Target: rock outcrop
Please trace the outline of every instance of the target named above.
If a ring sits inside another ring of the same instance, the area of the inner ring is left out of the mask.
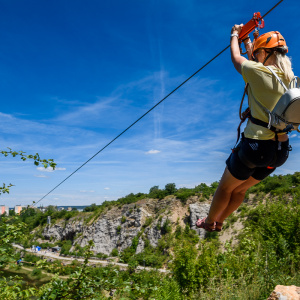
[[[189,205],[190,215],[190,225],[192,229],[196,230],[200,237],[200,238],[204,238],[205,236],[205,231],[206,230],[197,228],[195,224],[198,219],[206,217],[208,214],[210,204],[206,203],[194,203]]]
[[[300,287],[293,286],[295,285],[289,286],[277,285],[274,290],[271,294],[267,300],[300,300]]]
[[[196,230],[199,233],[200,237],[204,237],[204,230],[195,228],[195,223],[198,218],[206,216],[209,208],[209,204],[200,202],[194,202],[198,199],[193,199],[194,203],[189,205],[190,215],[185,207],[186,213],[181,215],[181,220],[177,214],[175,218],[172,214],[173,211],[185,211],[180,201],[173,196],[169,196],[162,200],[150,199],[145,199],[133,204],[125,205],[121,208],[115,207],[103,214],[95,220],[89,221],[86,219],[74,217],[67,221],[64,220],[58,221],[54,224],[46,226],[42,233],[45,239],[55,241],[68,239],[73,241],[73,245],[77,244],[83,248],[90,239],[94,241],[95,246],[92,250],[96,253],[110,254],[115,247],[120,251],[131,246],[133,238],[138,236],[139,240],[136,252],[142,252],[144,248],[145,239],[148,239],[151,245],[156,247],[165,230],[164,226],[167,222],[172,226],[179,224],[183,225],[183,222],[190,222],[191,228]]]

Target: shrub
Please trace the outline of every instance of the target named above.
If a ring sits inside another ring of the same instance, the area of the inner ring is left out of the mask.
[[[38,278],[41,278],[42,273],[41,269],[34,268],[32,272],[31,271],[31,276]]]
[[[72,241],[68,240],[62,242],[61,250],[61,254],[68,255],[70,250],[72,246]]]
[[[151,224],[153,220],[153,218],[151,217],[147,217],[144,224],[143,225],[144,228],[148,227],[150,224],[151,226]]]
[[[172,229],[171,222],[169,219],[166,219],[166,220],[161,228],[162,234],[166,234],[171,232]]]
[[[121,225],[117,226],[116,230],[117,234],[120,234],[121,232],[121,226],[119,226]]]
[[[114,248],[111,253],[111,256],[116,257],[119,255],[118,249],[116,248]]]

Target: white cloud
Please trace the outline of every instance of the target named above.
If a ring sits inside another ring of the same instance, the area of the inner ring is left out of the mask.
[[[42,178],[47,178],[47,176],[42,174],[38,175],[34,175],[35,177]]]
[[[80,190],[80,193],[93,193],[96,191],[92,190]]]
[[[298,137],[297,136],[297,134],[293,134],[289,137],[292,138]]]
[[[147,152],[145,153],[148,154],[157,154],[161,152],[162,151],[156,150],[152,150],[154,149],[150,150]]]
[[[65,168],[55,168],[55,169],[54,171],[52,167],[43,168],[45,167],[37,167],[37,171],[38,170],[42,172],[50,172],[59,171],[63,171],[67,169]]]
[[[105,187],[104,190],[110,190],[110,188],[109,187]]]

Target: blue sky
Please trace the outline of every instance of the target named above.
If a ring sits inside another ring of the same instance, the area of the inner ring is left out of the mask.
[[[231,27],[235,24],[247,23],[258,10],[263,14],[276,4],[276,0],[243,2],[229,1],[162,0],[94,1],[62,0],[42,1],[0,0],[0,88],[1,106],[0,111],[1,149],[11,148],[24,151],[29,154],[38,152],[43,158],[52,158],[59,164],[56,171],[38,169],[30,162],[23,162],[18,158],[0,158],[0,171],[2,182],[15,184],[10,194],[1,195],[0,204],[12,206],[16,204],[26,205],[38,200],[48,192],[205,63],[229,44]],[[225,166],[225,161],[235,143],[239,105],[244,85],[242,78],[233,68],[229,49],[95,158],[42,201],[42,205],[84,205],[117,199],[130,193],[147,192],[154,184],[162,188],[168,183],[175,183],[177,187],[193,187],[203,182],[210,183],[219,180]],[[300,47],[298,14],[300,6],[297,0],[286,0],[266,17],[263,32],[279,30],[286,39],[296,75],[300,73],[300,58],[297,54]],[[291,141],[294,149],[288,162],[275,173],[280,174],[299,172],[300,135],[292,134]]]

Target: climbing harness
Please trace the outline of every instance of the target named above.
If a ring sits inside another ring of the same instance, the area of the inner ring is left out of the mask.
[[[293,130],[297,130],[299,133],[300,117],[300,91],[299,87],[300,81],[298,77],[294,77],[290,83],[288,89],[277,75],[272,68],[265,66],[276,78],[286,91],[279,100],[272,111],[269,110],[256,99],[254,97],[254,100],[261,109],[265,112],[269,119],[268,123],[262,121],[253,117],[249,108],[249,106],[243,113],[241,112],[244,99],[248,88],[248,83],[245,87],[244,93],[241,102],[239,113],[241,121],[237,129],[238,133],[236,145],[238,143],[240,135],[240,128],[242,124],[246,119],[250,119],[252,123],[269,129],[275,133],[276,141],[278,133],[287,133]],[[269,57],[276,51],[284,55],[289,52],[285,40],[281,34],[277,31],[272,31],[263,34],[258,37],[255,31],[255,37],[251,55],[253,60],[257,61],[255,53],[260,49],[264,49],[268,54],[264,60],[263,65],[264,65]],[[253,22],[257,27],[262,28],[264,24],[264,21],[260,26],[257,20],[260,20],[260,13],[255,13]]]
[[[267,66],[266,67],[275,77],[283,87],[285,89],[285,93],[281,96],[274,108],[271,111],[267,108],[255,98],[253,98],[260,108],[264,111],[268,118],[268,122],[265,122],[252,116],[249,106],[243,113],[242,110],[243,103],[249,84],[247,83],[245,87],[239,110],[240,123],[237,129],[237,137],[236,146],[238,142],[240,137],[240,128],[243,123],[248,119],[254,124],[267,128],[275,133],[276,141],[278,138],[277,133],[288,133],[294,130],[300,131],[299,127],[300,123],[300,78],[296,76],[292,79],[290,83],[288,89],[271,67]],[[236,147],[232,148],[235,149]]]

